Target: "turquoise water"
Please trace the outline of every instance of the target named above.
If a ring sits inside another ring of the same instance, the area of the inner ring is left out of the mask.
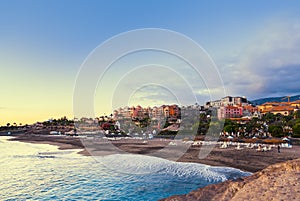
[[[0,167],[1,171],[0,180],[0,200],[155,200],[177,194],[184,194],[203,186],[243,176],[249,175],[249,174],[233,168],[215,167],[199,164],[185,163],[177,163],[158,158],[140,155],[113,155],[99,158],[85,157],[75,153],[79,150],[58,150],[56,146],[41,144],[33,144],[10,141],[6,141],[7,137],[0,137]]]

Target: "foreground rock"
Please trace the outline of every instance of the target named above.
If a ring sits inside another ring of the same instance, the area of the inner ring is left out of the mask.
[[[289,161],[272,165],[263,170],[256,173],[248,177],[243,178],[235,181],[228,181],[221,183],[207,186],[191,192],[185,195],[173,196],[162,200],[169,201],[174,201],[197,200],[206,201],[213,200],[224,201],[231,200],[235,201],[254,200],[300,200],[300,159],[295,160]]]

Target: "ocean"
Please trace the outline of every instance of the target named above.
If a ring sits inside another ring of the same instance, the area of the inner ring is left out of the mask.
[[[0,137],[0,200],[111,200],[156,200],[177,194],[184,194],[203,186],[227,180],[250,175],[250,173],[244,172],[234,168],[214,167],[201,164],[172,162],[167,160],[148,156],[131,154],[113,155],[95,158],[83,156],[76,153],[80,150],[60,150],[55,146],[44,144],[33,144],[6,140],[10,137]]]

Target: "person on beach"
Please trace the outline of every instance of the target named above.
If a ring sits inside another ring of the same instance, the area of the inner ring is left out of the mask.
[[[278,145],[277,149],[278,147],[278,153],[280,153],[280,145]]]

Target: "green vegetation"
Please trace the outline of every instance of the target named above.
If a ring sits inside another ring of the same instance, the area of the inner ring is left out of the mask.
[[[293,128],[293,133],[294,137],[300,137],[300,123],[298,123],[294,125]]]
[[[56,119],[52,119],[48,121],[43,122],[43,125],[48,126],[67,126],[74,125],[74,120],[70,120],[66,118],[68,117],[61,117],[63,118]]]
[[[255,136],[260,137],[267,137],[270,135],[274,137],[280,137],[287,136],[296,137],[300,137],[300,112],[299,110],[287,116],[279,114],[275,115],[271,113],[264,114],[260,119],[256,118],[252,118],[249,122],[237,123],[226,118],[223,131],[230,133],[238,133],[245,137],[251,137]]]
[[[199,115],[199,122],[189,125],[185,128],[186,132],[190,132],[197,133],[197,135],[205,135],[209,131],[213,130],[217,132],[223,131],[224,133],[233,134],[237,136],[242,137],[250,138],[254,137],[266,138],[271,136],[275,137],[279,137],[288,136],[300,138],[300,112],[299,110],[287,116],[279,114],[275,115],[271,113],[267,113],[260,118],[253,118],[248,121],[244,121],[240,122],[227,119],[223,122],[215,118],[217,117],[210,117],[212,112],[207,110]]]
[[[268,129],[268,133],[269,131],[273,137],[282,137],[284,136],[283,129],[280,125],[270,125]]]

